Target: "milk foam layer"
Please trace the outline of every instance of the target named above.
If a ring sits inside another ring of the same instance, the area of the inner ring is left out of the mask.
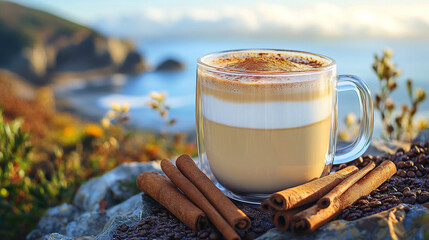
[[[203,116],[212,121],[228,126],[257,129],[277,129],[292,128],[304,126],[324,120],[331,115],[332,99],[331,95],[312,101],[294,101],[288,102],[284,101],[274,102],[249,103],[231,102],[222,100],[212,96],[203,94],[202,101],[204,106],[203,111]]]

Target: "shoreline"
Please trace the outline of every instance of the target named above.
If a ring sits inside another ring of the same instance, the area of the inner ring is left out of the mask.
[[[67,97],[63,97],[59,96],[54,91],[56,107],[55,105],[56,111],[63,112],[71,114],[77,118],[82,120],[94,123],[100,123],[101,119],[105,116],[108,110],[104,111],[103,109],[88,105],[85,106],[85,108],[80,108],[77,103]],[[160,130],[155,128],[145,127],[141,127],[136,124],[134,124],[132,120],[125,123],[124,122],[124,126],[127,130],[132,131],[141,131],[145,133],[150,133],[155,135],[159,137],[164,130]],[[166,132],[169,134],[177,134],[175,133],[184,134],[187,136],[187,142],[196,142],[196,134],[195,130],[189,130],[181,131],[177,131],[167,130]]]
[[[78,72],[71,72],[57,73],[50,77],[51,84],[50,82],[47,86],[53,89],[53,91],[70,90],[68,89],[73,88],[73,85],[83,85],[85,84],[105,81],[115,76],[122,81],[131,76],[136,76],[147,71],[143,70],[137,72],[125,73],[114,71],[115,68],[113,66],[100,69],[96,69]]]

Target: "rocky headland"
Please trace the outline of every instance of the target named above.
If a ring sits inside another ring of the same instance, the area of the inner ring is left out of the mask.
[[[144,58],[136,49],[132,42],[125,40],[106,37],[94,30],[45,12],[9,2],[0,2],[0,59],[0,68],[6,69],[15,73],[33,84],[42,86],[78,78],[90,79],[91,77],[109,75],[116,73],[132,74],[145,70],[146,66]]]

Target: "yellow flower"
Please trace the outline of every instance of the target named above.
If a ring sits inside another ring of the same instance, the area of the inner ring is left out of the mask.
[[[108,117],[106,118],[113,119],[115,118],[117,113],[115,111],[111,110],[108,111],[106,116]]]
[[[124,103],[122,107],[123,112],[125,113],[129,112],[129,110],[130,108],[128,103]]]
[[[102,136],[103,134],[103,129],[98,126],[99,125],[93,124],[88,124],[85,129],[85,134],[89,136],[95,137],[97,138]]]
[[[165,98],[167,94],[164,92],[161,93],[153,91],[153,92],[150,93],[150,96],[151,98],[160,102],[162,102]]]
[[[66,126],[68,127],[64,127],[63,130],[63,135],[66,137],[70,137],[74,135],[75,133],[75,128],[72,126]]]
[[[352,126],[356,121],[356,117],[353,113],[349,113],[346,115],[345,122],[347,126]]]
[[[390,111],[394,109],[395,108],[395,104],[393,103],[391,99],[387,99],[385,104],[386,104],[387,109]]]
[[[7,190],[8,189],[2,188],[0,191],[0,196],[4,198],[6,198],[9,194]]]
[[[115,139],[117,138],[111,137],[109,138],[109,142],[111,146],[116,148],[117,146],[118,148],[119,144],[117,140]]]
[[[399,70],[396,70],[393,74],[395,76],[399,76],[403,73]]]
[[[416,97],[418,101],[422,101],[426,98],[426,94],[424,90],[420,88],[419,87],[416,91]]]
[[[153,144],[149,144],[146,146],[146,150],[149,154],[154,155],[158,154],[160,149],[161,148],[157,145]]]
[[[121,112],[121,108],[119,104],[115,102],[114,101],[111,105],[111,108],[116,112]]]
[[[24,178],[25,174],[26,173],[22,170],[24,169],[20,169],[18,172],[18,175],[21,179]]]
[[[101,123],[102,127],[107,128],[111,127],[110,126],[110,120],[106,118],[103,118],[101,121]]]
[[[421,131],[429,127],[429,123],[427,121],[423,120],[419,120],[418,123],[418,131]]]
[[[339,138],[344,141],[350,141],[351,139],[351,137],[349,133],[343,130],[340,130],[339,133]]]
[[[383,53],[387,58],[389,58],[393,57],[393,51],[390,49],[385,49],[384,48]]]

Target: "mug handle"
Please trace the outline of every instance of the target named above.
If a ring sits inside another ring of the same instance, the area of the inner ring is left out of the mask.
[[[373,123],[374,119],[373,112],[373,103],[369,88],[366,83],[356,76],[350,75],[340,75],[338,82],[338,92],[346,91],[350,91],[352,90],[356,92],[359,99],[360,105],[360,115],[362,119],[359,131],[359,134],[355,140],[349,145],[341,149],[337,149],[334,159],[333,164],[340,164],[349,162],[359,157],[366,151],[369,146],[372,137],[373,131]]]

